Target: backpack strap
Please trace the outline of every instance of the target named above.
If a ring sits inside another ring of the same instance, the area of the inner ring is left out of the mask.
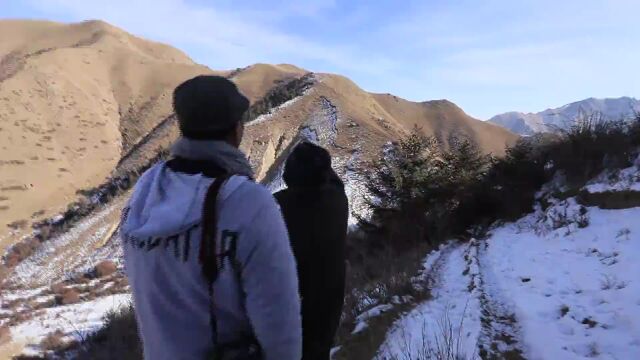
[[[223,354],[239,352],[250,356],[241,356],[242,359],[261,359],[260,345],[253,335],[233,343],[219,344],[217,322],[214,312],[215,306],[213,290],[213,286],[223,265],[224,258],[228,259],[242,291],[242,306],[245,310],[245,296],[241,276],[242,268],[236,257],[237,245],[237,234],[232,234],[222,231],[222,239],[229,240],[228,249],[221,249],[223,256],[219,260],[217,254],[217,240],[219,214],[217,210],[218,198],[221,189],[232,175],[226,173],[217,177],[210,186],[204,199],[202,221],[202,234],[199,258],[202,268],[203,274],[207,280],[210,299],[210,322],[212,329],[212,339],[214,347],[213,359],[223,359]],[[222,247],[228,245],[223,243]]]
[[[217,321],[214,312],[214,303],[213,284],[217,278],[219,270],[216,253],[216,239],[219,215],[217,210],[218,196],[222,187],[231,176],[230,174],[224,174],[215,178],[213,182],[208,189],[204,201],[202,219],[202,235],[199,254],[199,261],[201,265],[203,274],[207,282],[210,300],[210,322],[212,329],[212,339],[214,347],[217,348],[218,342],[217,335],[218,331],[217,326]]]

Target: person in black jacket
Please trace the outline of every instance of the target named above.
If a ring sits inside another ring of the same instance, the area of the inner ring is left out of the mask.
[[[276,199],[281,207],[288,230],[293,251],[296,259],[299,278],[299,286],[302,299],[303,344],[303,360],[328,360],[341,315],[344,300],[345,282],[345,245],[348,221],[348,203],[343,184],[331,166],[331,157],[327,150],[308,142],[303,142],[296,147],[286,161],[283,178],[288,188],[275,194]]]

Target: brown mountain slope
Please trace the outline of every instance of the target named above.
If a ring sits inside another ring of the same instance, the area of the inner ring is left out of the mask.
[[[277,158],[286,152],[286,148],[302,139],[311,139],[319,142],[330,150],[339,162],[357,161],[364,162],[378,156],[381,146],[391,140],[397,140],[416,126],[420,127],[427,135],[436,136],[446,146],[452,137],[465,138],[477,144],[484,152],[502,156],[506,147],[515,143],[517,136],[497,126],[473,119],[451,102],[443,100],[420,103],[412,102],[390,95],[367,93],[347,78],[331,74],[314,74],[315,84],[301,97],[291,104],[277,109],[272,115],[248,124],[243,147],[249,154],[258,174],[264,177],[278,162]]]
[[[416,126],[422,127],[427,135],[436,137],[448,145],[449,136],[454,136],[468,138],[474,141],[484,151],[500,155],[504,153],[505,143],[510,144],[515,137],[508,131],[503,131],[499,126],[472,118],[461,109],[450,101],[444,100],[427,101],[421,103],[411,102],[389,94],[372,94],[375,99],[395,121],[405,128]]]
[[[101,21],[66,24],[38,21],[0,21],[0,34],[10,34],[0,42],[0,250],[22,233],[9,234],[7,224],[28,226],[28,222],[53,215],[75,200],[77,190],[94,187],[118,171],[135,170],[162,149],[166,149],[178,135],[175,118],[171,111],[171,92],[178,83],[197,74],[214,73],[229,77],[250,98],[254,115],[268,113],[250,121],[242,147],[247,152],[259,178],[278,188],[281,164],[289,149],[302,139],[312,139],[327,147],[334,155],[339,173],[345,176],[353,192],[361,181],[358,170],[379,153],[382,145],[405,134],[415,125],[446,142],[452,135],[463,136],[477,143],[484,151],[501,154],[517,137],[502,128],[472,119],[455,105],[446,101],[414,103],[389,95],[367,93],[345,77],[328,74],[312,74],[296,66],[258,64],[233,71],[216,71],[194,63],[183,53],[169,46],[138,38]]]
[[[58,211],[75,198],[75,191],[100,184],[110,174],[121,155],[160,121],[171,114],[170,93],[178,83],[197,74],[212,73],[210,69],[194,63],[183,53],[171,47],[137,38],[103,22],[93,21],[67,25],[52,22],[30,21],[0,21],[0,144],[0,243],[9,223],[39,218]]]
[[[292,65],[284,64],[277,65],[263,64],[255,64],[238,72],[237,75],[230,77],[248,98],[253,103],[262,98],[276,83],[289,80],[304,75],[307,71]]]

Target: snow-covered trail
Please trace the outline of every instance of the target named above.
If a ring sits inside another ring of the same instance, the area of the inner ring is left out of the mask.
[[[436,358],[433,353],[444,342],[464,359],[483,358],[533,359],[640,359],[640,262],[637,258],[640,252],[640,208],[612,210],[580,206],[573,197],[562,201],[557,200],[544,210],[540,208],[516,222],[503,225],[493,230],[488,239],[457,245],[434,264],[434,281],[430,284],[432,297],[395,322],[378,353],[376,360],[419,360]]]
[[[468,244],[454,245],[444,251],[430,255],[437,257],[430,272],[432,279],[430,283],[432,298],[423,303],[398,320],[387,335],[386,339],[379,351],[376,360],[401,360],[428,359],[432,358],[430,352],[437,348],[444,339],[443,332],[447,333],[451,330],[451,339],[459,353],[471,357],[477,353],[476,340],[481,330],[477,282],[478,267],[471,252],[475,249]]]

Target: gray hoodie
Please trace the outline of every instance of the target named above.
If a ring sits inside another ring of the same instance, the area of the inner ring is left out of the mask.
[[[204,359],[213,349],[213,339],[217,338],[218,343],[233,342],[254,334],[261,346],[266,360],[300,360],[302,340],[299,297],[295,264],[281,213],[272,196],[266,189],[243,176],[232,176],[222,188],[217,201],[219,219],[218,223],[217,254],[223,254],[233,237],[237,240],[237,252],[235,257],[240,266],[241,284],[228,258],[220,262],[222,267],[214,285],[212,298],[198,258],[201,235],[201,219],[204,197],[213,180],[201,174],[191,175],[171,171],[164,162],[149,169],[139,180],[123,214],[122,235],[126,271],[132,289],[137,318],[143,342],[145,359]],[[217,336],[214,332],[210,316],[212,310],[217,326]],[[206,142],[195,142],[196,148],[205,147]]]

